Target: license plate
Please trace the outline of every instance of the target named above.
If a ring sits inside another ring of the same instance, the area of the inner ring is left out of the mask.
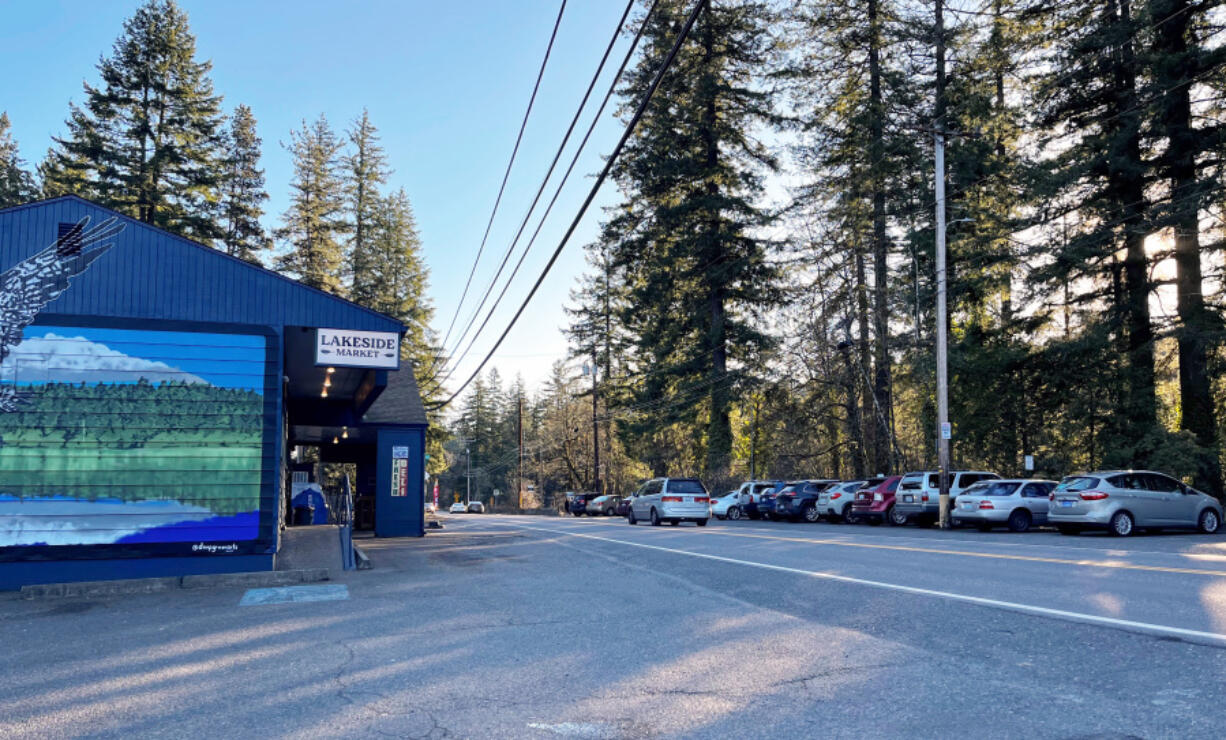
[[[903,497],[903,501],[909,503],[913,501],[913,496],[911,495],[904,495]]]
[[[1061,500],[1058,504],[1062,507],[1073,507],[1074,502],[1070,500]]]

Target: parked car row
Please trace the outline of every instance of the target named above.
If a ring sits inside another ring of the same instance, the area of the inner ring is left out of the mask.
[[[484,506],[482,502],[478,501],[471,501],[467,503],[461,502],[454,502],[449,508],[449,513],[453,514],[460,513],[484,513]]]
[[[950,471],[949,476],[949,516],[955,525],[973,526],[985,531],[999,526],[1020,533],[1039,525],[1052,525],[1065,535],[1091,529],[1104,529],[1117,536],[1128,536],[1141,529],[1184,528],[1214,534],[1222,527],[1223,507],[1216,499],[1163,474],[1149,471],[1107,471],[1067,476],[1061,481],[1030,479],[1004,479],[989,471]],[[571,513],[626,517],[631,525],[645,520],[654,525],[692,521],[704,527],[710,516],[737,521],[742,518],[901,525],[936,523],[940,510],[939,472],[925,471],[901,475],[844,481],[825,479],[748,481],[721,496],[710,496],[700,480],[693,478],[657,478],[644,483],[628,497],[594,495],[581,503],[577,494]]]

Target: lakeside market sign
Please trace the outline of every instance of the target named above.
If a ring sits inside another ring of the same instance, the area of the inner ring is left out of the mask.
[[[315,362],[316,366],[332,366],[400,370],[399,334],[394,332],[382,332],[318,328],[316,332]]]

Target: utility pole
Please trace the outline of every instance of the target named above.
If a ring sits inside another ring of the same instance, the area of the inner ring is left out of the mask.
[[[950,528],[949,507],[950,428],[948,405],[947,302],[945,184],[944,148],[945,144],[944,122],[945,104],[945,51],[943,17],[943,0],[935,0],[936,59],[936,109],[934,139],[935,181],[936,255],[937,304],[936,311],[936,355],[938,426],[937,431],[939,478],[939,524],[942,529]]]
[[[466,445],[466,463],[467,467],[466,478],[466,507],[471,504],[471,459],[470,448]]]
[[[592,417],[593,439],[593,492],[603,496],[603,490],[601,489],[600,470],[599,441],[598,410],[598,394],[596,358],[594,355],[591,367],[585,362],[583,368],[584,374],[590,373],[592,377]]]
[[[518,397],[517,410],[517,436],[518,442],[517,471],[516,482],[517,480],[518,507],[521,511],[523,507],[523,429],[522,421],[523,403],[522,394]]]

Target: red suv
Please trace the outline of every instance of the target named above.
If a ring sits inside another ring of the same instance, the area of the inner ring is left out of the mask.
[[[854,516],[860,521],[876,525],[886,522],[895,525],[901,525],[906,523],[906,517],[896,515],[894,510],[895,494],[901,480],[901,476],[889,476],[875,488],[868,488],[857,491],[852,505]]]

